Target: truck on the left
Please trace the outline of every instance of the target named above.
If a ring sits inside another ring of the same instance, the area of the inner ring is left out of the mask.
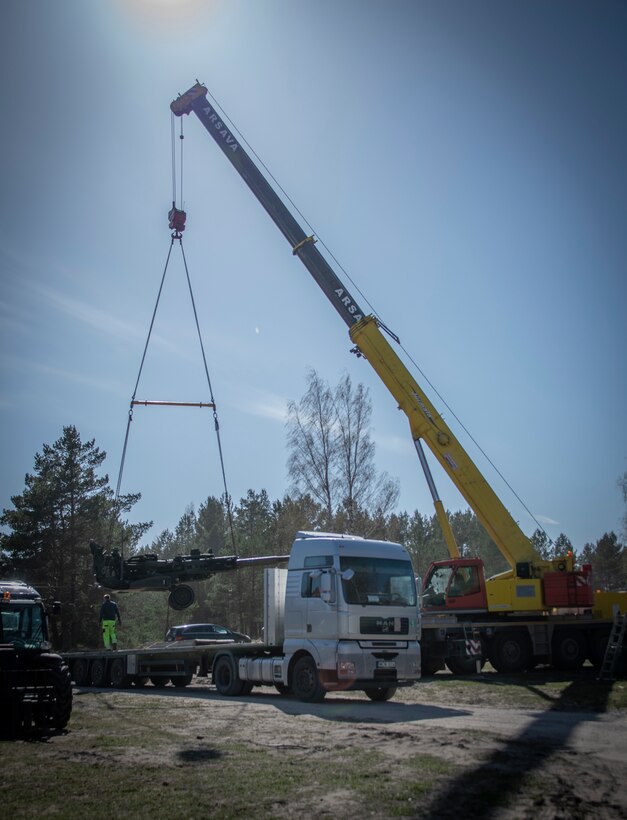
[[[57,730],[63,729],[69,721],[72,709],[72,687],[69,669],[62,657],[51,651],[48,628],[48,611],[39,592],[23,581],[0,581],[0,728],[4,734],[18,735],[34,726],[39,728]],[[52,611],[57,612],[59,605],[54,603]]]

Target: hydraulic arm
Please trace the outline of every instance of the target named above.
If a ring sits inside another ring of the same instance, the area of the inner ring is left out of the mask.
[[[376,317],[365,314],[316,247],[314,238],[307,235],[207,99],[207,89],[198,83],[171,103],[171,109],[176,116],[194,112],[289,242],[294,255],[298,256],[348,326],[350,336],[360,354],[369,362],[388,389],[408,419],[412,436],[430,487],[436,509],[451,555],[458,558],[459,553],[420,444],[424,441],[486,529],[516,574],[518,569],[527,576],[540,577],[544,571],[553,569],[553,563],[540,560],[531,542],[519,527],[412,376],[386,338]]]

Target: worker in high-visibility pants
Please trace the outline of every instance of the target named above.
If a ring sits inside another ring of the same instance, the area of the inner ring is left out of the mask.
[[[122,623],[119,609],[117,603],[111,600],[109,594],[105,594],[104,598],[100,611],[99,621],[102,631],[104,645],[106,650],[117,650],[117,645],[116,622],[120,624]]]

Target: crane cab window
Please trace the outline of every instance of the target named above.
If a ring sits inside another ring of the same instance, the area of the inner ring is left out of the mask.
[[[473,566],[457,568],[453,573],[448,588],[448,597],[462,597],[468,595],[475,594],[480,591],[480,586],[477,567]]]

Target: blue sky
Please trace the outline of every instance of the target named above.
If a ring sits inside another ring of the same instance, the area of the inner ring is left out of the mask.
[[[616,482],[627,468],[626,287],[627,7],[624,2],[563,0],[424,0],[420,2],[356,0],[4,0],[0,51],[3,112],[0,247],[2,508],[21,490],[36,453],[69,423],[107,452],[106,469],[116,484],[129,404],[170,241],[166,215],[172,199],[170,101],[199,78],[211,92],[426,375],[553,538],[564,531],[578,548],[620,525],[624,505]],[[184,240],[220,421],[229,490],[237,500],[252,488],[280,498],[287,487],[284,419],[287,401],[302,396],[309,367],[334,385],[345,371],[370,389],[377,466],[401,481],[400,510],[433,512],[404,417],[367,365],[350,355],[346,328],[266,215],[194,116],[184,119],[184,202],[189,218]],[[207,411],[136,409],[121,489],[143,493],[135,518],[156,521],[150,537],[175,526],[186,505],[222,493],[222,483],[211,415]],[[137,398],[191,401],[208,400],[180,256],[175,249]],[[536,526],[429,388],[425,388],[526,532]],[[438,469],[435,481],[449,509],[466,506]]]

